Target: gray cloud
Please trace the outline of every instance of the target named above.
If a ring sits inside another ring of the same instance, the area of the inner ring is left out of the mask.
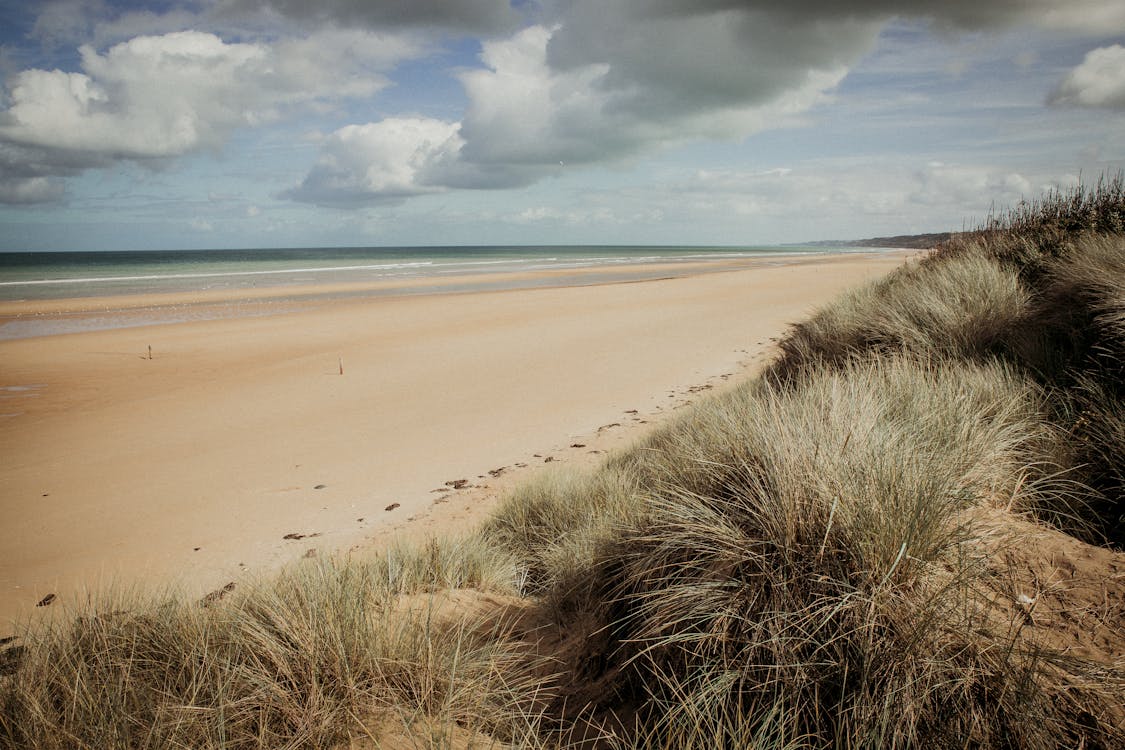
[[[832,0],[797,0],[783,4],[761,0],[568,0],[548,5],[544,23],[483,45],[480,67],[459,74],[469,100],[458,134],[464,142],[454,156],[424,172],[430,187],[506,188],[527,185],[578,165],[619,161],[696,139],[739,140],[762,130],[799,124],[803,115],[826,98],[852,67],[873,49],[882,30],[896,17],[919,19],[950,30],[986,30],[1023,25],[1080,30],[1125,29],[1125,9],[1116,0],[1076,0],[1062,9],[1048,0],[919,0],[865,0],[843,3]]]
[[[835,24],[795,24],[766,12],[730,11],[646,15],[633,3],[584,2],[572,4],[556,25],[527,27],[509,38],[483,42],[480,67],[458,74],[470,100],[458,133],[462,143],[455,153],[416,175],[432,187],[492,189],[523,186],[577,166],[632,158],[661,148],[698,139],[739,139],[767,128],[794,123],[840,82],[849,67],[872,47],[881,27],[875,23],[846,20]],[[356,204],[371,194],[356,180]],[[365,178],[381,172],[386,165],[371,162]],[[362,149],[356,148],[353,159],[364,164]],[[308,199],[304,191],[295,191],[289,197]],[[318,182],[317,166],[306,181]]]
[[[104,0],[52,0],[42,5],[29,35],[49,48],[73,44],[88,39],[91,31],[98,19],[105,17],[109,10]]]
[[[802,20],[819,20],[835,22],[845,19],[866,20],[895,17],[930,19],[942,26],[967,30],[985,30],[1018,25],[1024,25],[1104,33],[1125,28],[1125,9],[1112,0],[1072,0],[1064,5],[1052,0],[993,0],[987,3],[976,0],[831,0],[791,0],[781,3],[769,0],[627,0],[635,12],[676,17],[727,11],[762,11],[787,16],[794,22]],[[574,0],[561,0],[553,5],[558,12],[565,13],[575,4]]]
[[[58,202],[63,196],[66,189],[61,179],[47,177],[13,178],[5,175],[4,170],[0,168],[0,204],[17,205],[25,205]]]
[[[219,0],[214,13],[219,17],[246,18],[264,13],[273,14],[298,22],[329,24],[349,28],[357,26],[377,29],[410,27],[419,28],[434,28],[486,34],[510,31],[518,19],[507,0],[380,0],[373,2],[365,0],[248,0]]]
[[[195,30],[200,31],[213,30],[207,19],[210,2],[206,0],[183,0],[176,6],[165,11],[137,10],[130,6],[103,0],[49,0],[39,5],[38,14],[29,35],[48,49],[77,46],[88,42],[101,47],[142,35],[158,35],[174,31]]]
[[[1091,50],[1085,57],[1084,62],[1070,72],[1048,97],[1048,103],[1052,105],[1115,109],[1125,109],[1125,47],[1115,45]]]
[[[655,14],[640,0],[605,3],[594,0],[580,0],[569,4],[547,49],[547,61],[553,70],[566,71],[594,64],[608,65],[607,74],[597,82],[602,89],[614,93],[616,109],[652,116],[673,115],[699,107],[717,107],[763,103],[803,85],[811,71],[832,71],[851,65],[873,47],[884,19],[851,15],[834,18],[832,14],[797,16],[789,6],[781,9],[774,5],[704,3],[702,9],[689,11],[685,6]]]
[[[614,96],[613,110],[649,117],[675,116],[698,107],[746,106],[766,102],[806,84],[808,75],[851,67],[873,48],[880,32],[892,18],[922,19],[950,29],[985,30],[1022,25],[1111,33],[1125,30],[1125,4],[1112,0],[1074,0],[1062,7],[1052,0],[860,0],[846,3],[835,0],[792,0],[783,4],[769,0],[616,0],[567,0],[552,7],[559,28],[550,41],[547,57],[551,69],[562,72],[594,64],[608,65],[608,71],[596,84]]]
[[[95,154],[81,154],[4,142],[0,139],[0,204],[27,204],[55,202],[63,197],[65,189],[63,178],[76,175],[87,169],[107,166],[113,162],[104,156]]]
[[[182,31],[204,31],[228,38],[274,40],[280,37],[300,37],[328,29],[402,33],[425,35],[433,32],[493,34],[511,31],[518,19],[505,0],[381,0],[377,2],[362,0],[326,0],[322,2],[305,2],[301,0],[180,0],[159,10],[138,9],[135,4],[116,0],[49,0],[42,4],[30,36],[49,48],[68,47],[88,43],[100,48],[141,36],[158,35]]]
[[[44,7],[36,32],[45,40],[92,33],[95,39],[128,39],[103,55],[84,50],[84,72],[26,71],[10,76],[12,95],[0,118],[0,141],[58,152],[46,160],[165,159],[199,149],[220,147],[234,129],[271,121],[290,109],[336,97],[369,97],[389,82],[382,74],[419,51],[424,30],[484,34],[480,67],[458,73],[469,101],[461,122],[399,117],[339,129],[324,145],[321,155],[301,184],[283,194],[292,199],[335,205],[360,205],[455,188],[505,188],[531,184],[576,166],[625,160],[694,140],[738,140],[766,129],[798,125],[876,44],[892,18],[922,19],[946,30],[988,30],[1022,25],[1103,33],[1125,30],[1125,6],[1117,0],[1073,0],[1063,6],[1052,0],[857,0],[790,0],[546,0],[537,10],[541,24],[515,30],[523,15],[506,0],[198,0],[161,13],[116,11],[103,0],[58,0]],[[188,75],[156,64],[158,48],[180,37],[156,32],[189,27],[241,29],[263,42],[232,45],[211,34],[220,75],[188,64]],[[1053,104],[1119,107],[1118,73],[1094,69],[1089,57],[1050,97]],[[63,174],[47,167],[27,179]],[[314,34],[294,35],[294,30],[313,27]],[[134,42],[149,39],[147,53]]]

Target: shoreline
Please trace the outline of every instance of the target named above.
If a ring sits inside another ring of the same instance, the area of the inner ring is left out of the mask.
[[[488,512],[501,488],[544,465],[586,460],[626,443],[699,393],[753,370],[775,335],[842,290],[887,272],[903,262],[901,253],[822,255],[802,262],[719,270],[705,264],[670,278],[654,266],[654,279],[559,286],[541,276],[528,288],[334,298],[341,290],[308,288],[303,302],[283,312],[0,341],[4,389],[0,408],[0,442],[10,479],[0,506],[7,525],[0,535],[0,637],[10,630],[11,619],[41,615],[33,604],[52,592],[63,605],[90,588],[177,583],[192,597],[305,556],[381,545],[398,536],[468,528]],[[196,304],[225,304],[222,300],[195,297]]]
[[[129,292],[121,294],[0,300],[0,341],[119,328],[274,314],[299,310],[303,306],[353,300],[389,297],[567,287],[636,282],[763,267],[814,264],[833,259],[896,256],[916,252],[903,249],[885,249],[848,253],[802,253],[671,261],[630,262],[619,265],[570,267],[548,269],[383,278],[359,281],[304,283],[155,292]]]

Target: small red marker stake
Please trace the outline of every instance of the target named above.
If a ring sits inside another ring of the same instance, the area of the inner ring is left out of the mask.
[[[344,372],[342,362],[342,358],[340,358],[339,361],[339,374],[343,376]]]

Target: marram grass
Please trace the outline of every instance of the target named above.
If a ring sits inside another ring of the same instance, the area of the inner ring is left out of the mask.
[[[393,549],[373,560],[317,560],[303,562],[274,578],[233,592],[207,606],[170,595],[148,599],[136,595],[91,603],[85,611],[24,635],[26,652],[19,670],[0,690],[0,745],[15,748],[227,748],[332,747],[387,723],[411,725],[419,719],[464,725],[512,737],[527,732],[520,700],[527,687],[512,678],[507,666],[516,657],[501,638],[486,638],[465,623],[436,618],[427,608],[404,610],[395,606],[400,596],[464,587],[512,592],[515,569],[509,557],[478,542],[449,540],[412,549]]]
[[[602,470],[633,475],[635,507],[628,518],[618,514],[615,533],[602,532],[590,555],[559,556],[570,538],[583,540],[590,521],[576,517],[570,530],[556,525],[552,544],[539,548],[547,561],[565,559],[566,568],[552,567],[544,597],[565,629],[580,631],[568,667],[597,684],[610,677],[603,691],[580,693],[590,703],[640,701],[633,740],[665,746],[699,746],[707,738],[771,738],[766,746],[955,747],[962,743],[1037,746],[1075,731],[1032,652],[995,624],[979,584],[985,564],[974,551],[973,507],[1020,508],[1045,492],[1060,492],[1032,461],[1051,428],[1041,419],[1045,396],[1038,387],[1002,365],[942,363],[898,358],[809,372],[798,387],[747,386],[701,404]],[[554,503],[562,509],[582,506],[571,485],[556,485]],[[1106,697],[1093,687],[1089,699],[1096,704]]]

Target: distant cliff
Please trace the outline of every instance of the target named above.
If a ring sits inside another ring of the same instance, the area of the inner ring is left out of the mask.
[[[856,240],[834,240],[800,243],[805,246],[826,247],[886,247],[929,249],[949,240],[953,235],[949,232],[937,233],[880,237]]]

